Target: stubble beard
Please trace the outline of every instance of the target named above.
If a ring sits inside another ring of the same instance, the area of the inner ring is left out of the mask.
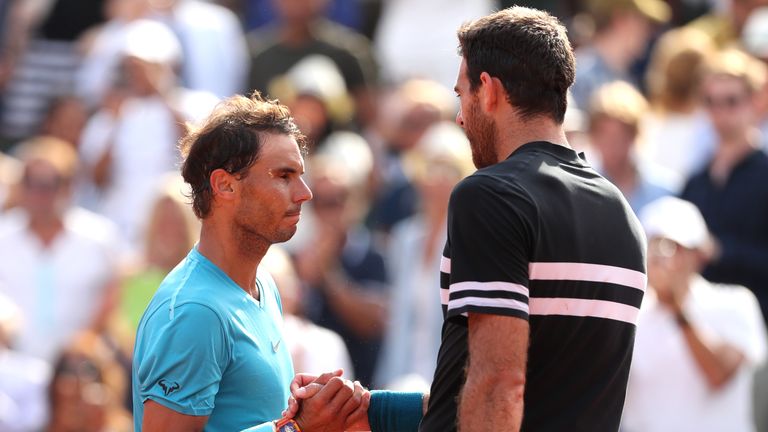
[[[235,216],[232,224],[233,236],[242,255],[258,257],[263,256],[272,244],[285,242],[292,238],[296,231],[296,227],[281,230],[278,228],[271,232],[265,232],[263,224],[260,224],[258,215],[254,215],[254,209],[241,209]]]
[[[465,132],[470,143],[473,162],[476,168],[481,169],[499,162],[495,147],[497,136],[497,125],[490,117],[480,112],[476,104],[473,104],[470,110],[469,115],[465,120]]]

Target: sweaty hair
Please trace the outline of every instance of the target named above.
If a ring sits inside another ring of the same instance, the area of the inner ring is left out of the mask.
[[[543,11],[521,7],[511,7],[465,24],[458,30],[459,50],[466,63],[470,88],[474,92],[480,84],[480,74],[485,72],[501,81],[506,92],[508,101],[524,119],[540,115],[547,116],[562,124],[567,105],[567,92],[574,80],[575,62],[572,48],[566,34],[566,30],[556,18]]]
[[[211,173],[218,168],[243,178],[247,174],[247,170],[257,161],[264,138],[263,133],[286,135],[295,138],[302,152],[306,151],[305,138],[295,124],[287,107],[274,100],[265,100],[257,91],[250,98],[238,95],[225,99],[216,106],[211,114],[199,128],[190,130],[180,141],[179,148],[184,159],[181,169],[182,177],[191,187],[192,206],[196,216],[203,219],[209,215],[213,196],[210,180]]]

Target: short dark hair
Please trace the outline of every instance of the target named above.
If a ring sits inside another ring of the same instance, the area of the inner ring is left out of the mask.
[[[501,81],[507,94],[508,102],[514,106],[524,119],[539,115],[546,115],[559,123],[563,121],[567,105],[567,92],[574,80],[575,62],[573,51],[564,26],[553,16],[543,11],[522,7],[511,7],[462,25],[458,31],[459,51],[466,62],[471,91],[475,91],[479,85],[481,72],[485,72]]]
[[[306,153],[305,137],[299,130],[290,114],[289,109],[275,100],[263,99],[259,92],[254,92],[250,98],[238,95],[225,99],[216,106],[211,114],[199,128],[192,129],[179,141],[179,148],[184,159],[181,169],[182,176],[191,187],[192,206],[196,216],[202,219],[209,216],[213,195],[210,183],[210,174],[217,169],[223,169],[242,178],[247,174],[247,170],[257,161],[263,141],[262,133],[270,133],[288,135],[296,139],[302,153]]]

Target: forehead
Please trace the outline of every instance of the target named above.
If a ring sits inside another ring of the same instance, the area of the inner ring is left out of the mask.
[[[25,169],[25,174],[37,177],[52,177],[59,176],[60,173],[53,164],[43,159],[36,158],[30,160],[26,162],[24,169]]]
[[[468,82],[467,73],[467,68],[466,59],[462,57],[460,65],[458,70],[458,74],[456,83],[456,87],[460,87]]]
[[[704,88],[709,91],[728,92],[742,92],[747,90],[746,83],[740,78],[734,76],[722,74],[708,76],[704,81]]]
[[[298,144],[293,136],[281,134],[268,133],[264,133],[261,137],[263,141],[259,153],[259,158],[256,162],[256,164],[262,163],[269,166],[267,168],[275,168],[275,165],[284,165],[288,167],[297,168],[304,167],[304,159],[301,155]]]

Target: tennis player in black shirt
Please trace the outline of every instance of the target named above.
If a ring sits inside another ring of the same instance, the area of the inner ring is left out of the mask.
[[[564,28],[551,14],[515,6],[466,24],[457,31],[462,59],[455,90],[462,106],[456,120],[467,133],[477,171],[456,186],[449,203],[448,234],[441,265],[441,298],[445,318],[436,370],[429,397],[373,391],[368,414],[370,430],[439,432],[456,431],[615,431],[619,428],[633,346],[636,321],[646,285],[644,234],[619,190],[599,175],[569,146],[562,127],[568,90],[574,80],[575,60]],[[296,387],[307,378],[297,378]]]

